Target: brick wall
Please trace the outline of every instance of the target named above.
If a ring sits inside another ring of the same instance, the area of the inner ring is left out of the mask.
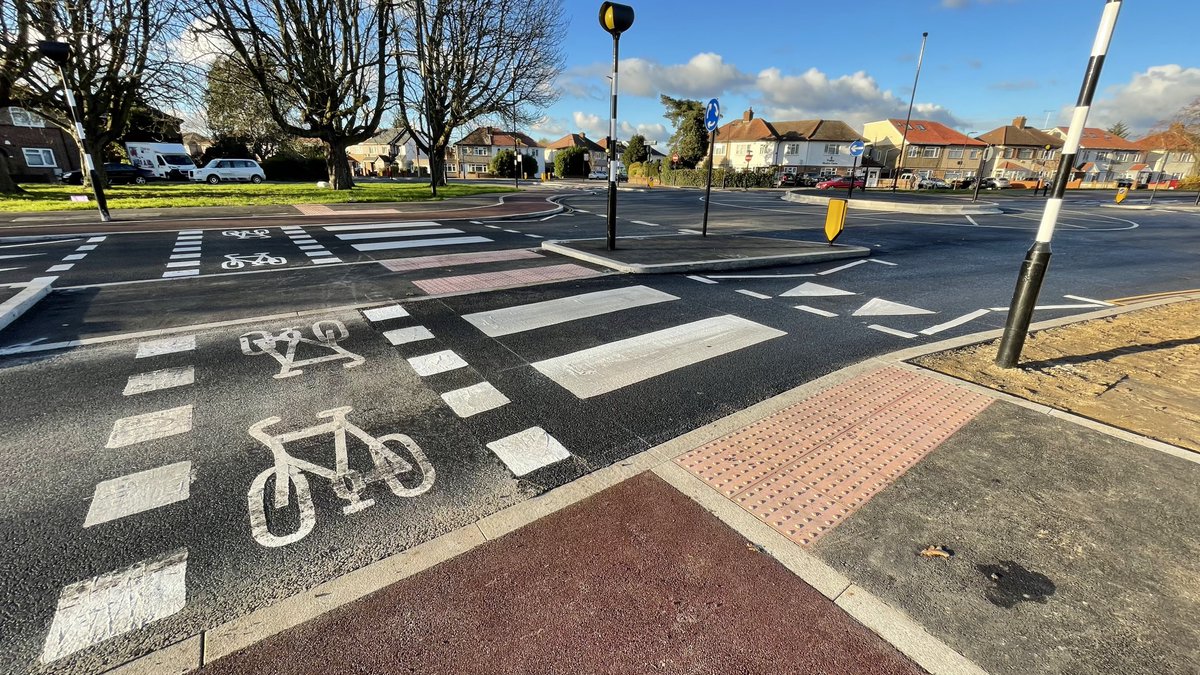
[[[51,180],[63,172],[77,169],[81,166],[78,152],[72,139],[60,129],[48,123],[43,127],[13,126],[8,108],[0,108],[0,150],[8,156],[10,170],[19,182],[37,182]],[[23,150],[27,148],[51,149],[57,167],[29,167]]]

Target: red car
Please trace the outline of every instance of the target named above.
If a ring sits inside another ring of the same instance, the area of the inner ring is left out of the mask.
[[[850,186],[850,180],[846,177],[837,177],[830,179],[821,181],[816,184],[816,189],[848,189]],[[854,179],[854,187],[865,189],[865,179],[859,178]]]

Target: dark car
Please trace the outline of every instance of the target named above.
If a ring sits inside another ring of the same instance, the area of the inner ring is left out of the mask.
[[[105,163],[104,168],[107,184],[111,185],[120,184],[131,184],[142,185],[155,178],[152,172],[126,163]],[[82,184],[82,170],[68,171],[62,175],[62,182],[69,184]]]
[[[797,176],[797,185],[800,187],[814,187],[822,179],[816,174],[805,174]]]
[[[975,183],[975,178],[971,177],[966,178],[951,180],[951,185],[952,189],[968,189],[973,187]]]
[[[1116,186],[1119,188],[1133,188],[1133,180],[1125,178],[1121,178],[1116,180]]]
[[[797,176],[791,173],[784,173],[779,176],[776,181],[776,187],[795,187],[798,185]]]
[[[818,182],[815,187],[819,189],[848,189],[850,186],[850,179],[846,177],[834,177],[834,178]],[[854,178],[854,187],[865,189],[865,180],[861,178]]]

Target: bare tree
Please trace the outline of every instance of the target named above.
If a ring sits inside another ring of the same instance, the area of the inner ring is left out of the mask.
[[[345,149],[371,136],[378,128],[382,114],[393,101],[388,95],[389,51],[394,16],[391,0],[198,0],[209,16],[206,29],[230,46],[228,56],[250,75],[260,88],[272,119],[284,132],[297,137],[319,139],[327,146],[327,172],[334,190],[354,187]]]
[[[14,3],[5,3],[0,11],[0,107],[9,107],[16,103],[15,97],[17,82],[24,78],[30,70],[33,60],[33,53],[28,49],[31,19],[28,3],[19,1]],[[13,180],[8,156],[4,149],[0,147],[0,194],[18,194],[23,192]]]
[[[399,64],[400,116],[407,130],[430,158],[431,190],[445,184],[446,151],[455,130],[489,115],[526,124],[540,117],[535,111],[552,103],[558,96],[552,85],[562,67],[561,43],[565,31],[560,0],[398,0],[400,48],[396,53]]]
[[[12,83],[9,102],[33,111],[69,134],[82,151],[100,157],[104,148],[124,135],[137,107],[148,104],[159,108],[181,103],[188,99],[190,70],[172,50],[171,37],[178,34],[180,18],[179,7],[175,0],[81,0],[73,1],[17,0],[3,10],[6,23],[10,12],[16,23],[28,22],[16,49],[34,57],[36,39],[48,39],[68,43],[72,56],[60,70],[44,59],[34,58]],[[63,93],[63,80],[74,95],[78,117],[87,138],[87,148],[80,142]],[[103,178],[102,165],[96,169]]]

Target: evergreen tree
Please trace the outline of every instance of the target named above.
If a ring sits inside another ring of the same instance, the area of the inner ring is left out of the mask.
[[[692,169],[705,157],[708,150],[708,133],[705,127],[705,107],[702,102],[695,100],[673,98],[662,94],[660,100],[666,109],[664,115],[674,127],[674,132],[669,141],[669,154],[679,154],[680,163]]]

